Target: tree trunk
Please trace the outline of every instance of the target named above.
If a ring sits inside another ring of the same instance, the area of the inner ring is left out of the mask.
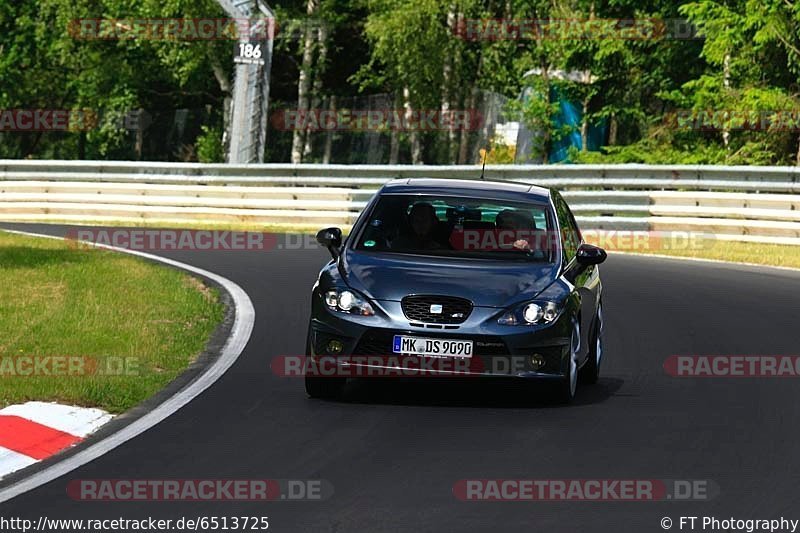
[[[466,108],[469,110],[470,118],[469,122],[461,131],[459,146],[459,154],[458,158],[459,164],[467,164],[469,160],[470,139],[472,131],[472,127],[477,124],[475,118],[479,90],[477,84],[477,80],[481,79],[484,61],[484,57],[481,49],[478,50],[478,63],[475,75],[473,79],[471,88],[467,97],[465,94]],[[485,116],[480,120],[486,120]]]
[[[223,95],[223,137],[222,142],[225,152],[229,152],[227,144],[231,117],[232,95],[231,97],[232,87],[231,82],[217,56],[210,53],[209,55],[212,71]]]
[[[446,159],[449,164],[454,164],[456,156],[456,130],[452,123],[452,118],[454,97],[457,92],[454,87],[455,83],[454,72],[457,66],[458,60],[457,61],[458,52],[456,46],[451,46],[451,54],[445,53],[443,64],[443,80],[441,94],[441,110],[442,119],[446,121],[449,125],[448,130],[445,136],[445,149]],[[457,6],[452,2],[448,8],[446,22],[449,33],[454,34],[456,30],[457,14]]]
[[[318,54],[316,59],[314,73],[314,79],[312,91],[312,112],[316,112],[320,107],[321,94],[323,89],[323,76],[327,59],[328,45],[327,47],[328,35],[327,25],[321,24],[317,31]],[[306,129],[305,136],[305,143],[303,152],[305,160],[312,154],[312,132]]]
[[[298,112],[302,120],[304,120],[309,107],[309,92],[311,80],[310,76],[313,58],[314,33],[309,23],[305,30],[304,41],[304,48],[301,66],[298,78]],[[304,146],[304,130],[300,128],[296,128],[293,133],[292,149],[291,156],[291,163],[298,164],[302,162],[302,158]],[[308,23],[318,8],[318,0],[307,0],[307,7]]]
[[[323,156],[323,164],[330,164],[331,160],[332,152],[332,144],[334,132],[333,129],[328,129],[326,132],[324,153]],[[329,110],[333,116],[336,112],[336,95],[331,95],[329,103]]]
[[[610,115],[609,128],[608,145],[613,146],[617,145],[618,125],[617,118],[615,112]]]
[[[391,127],[390,134],[390,143],[389,164],[393,165],[398,163],[400,143],[400,134],[399,127]],[[400,104],[400,100],[395,93],[393,109],[397,110]]]
[[[460,135],[458,159],[458,164],[467,164],[469,153],[470,130],[470,126],[468,125],[461,129]],[[476,104],[478,90],[474,85],[468,97],[466,108],[470,110],[471,116]],[[472,120],[472,117],[470,117],[470,124]]]
[[[726,90],[730,88],[730,54],[726,53],[723,60],[723,85]],[[726,149],[729,149],[730,136],[730,132],[726,124],[723,130],[722,134],[723,144]]]
[[[463,106],[466,95],[462,87],[462,79],[460,75],[462,62],[461,49],[461,43],[458,42],[453,51],[453,73],[454,85],[456,85],[455,98],[454,104]],[[455,164],[458,159],[460,149],[459,130],[452,126],[449,131],[450,160],[451,164]],[[457,12],[457,18],[452,29],[455,33],[457,25],[464,24],[464,16],[463,12]],[[459,112],[469,112],[471,120],[472,108],[467,109],[460,109]],[[462,131],[468,126],[464,125],[461,129]]]
[[[800,134],[798,137],[798,144],[796,156],[796,166],[800,166]]]
[[[549,152],[551,144],[551,132],[552,124],[549,115],[545,117],[543,124],[542,155],[543,164],[549,164]],[[543,91],[543,97],[549,106],[550,101],[548,64],[543,63],[542,67]]]
[[[581,149],[584,153],[588,151],[588,143],[589,121],[588,115],[589,107],[589,97],[585,97],[583,103],[582,111],[581,138]]]
[[[411,130],[410,132],[411,154],[412,164],[417,165],[423,163],[422,156],[422,150],[419,131],[415,130]],[[403,92],[404,106],[406,115],[407,123],[411,123],[414,110],[410,99],[411,97],[409,87],[404,87]]]
[[[78,160],[86,160],[86,143],[87,135],[85,130],[81,130],[79,133],[78,142]]]
[[[142,160],[143,153],[144,131],[141,124],[138,124],[136,130],[136,134],[135,149],[137,160]]]
[[[483,113],[483,121],[479,137],[480,146],[491,152],[493,139],[492,134],[494,133],[497,122],[497,112],[495,104],[495,94],[484,90],[480,103]]]

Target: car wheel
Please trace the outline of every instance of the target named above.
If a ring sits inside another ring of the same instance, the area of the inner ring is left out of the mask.
[[[576,396],[578,377],[578,356],[580,345],[580,326],[576,320],[573,325],[569,349],[570,352],[566,375],[559,384],[558,399],[561,403],[567,404],[572,402]]]
[[[603,328],[602,305],[598,306],[596,319],[592,337],[590,339],[590,344],[588,357],[586,362],[581,370],[581,379],[583,383],[594,384],[598,382],[603,355]]]

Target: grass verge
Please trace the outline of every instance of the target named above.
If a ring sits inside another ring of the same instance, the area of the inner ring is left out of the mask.
[[[796,268],[800,269],[800,246],[753,243],[730,241],[714,241],[706,244],[699,248],[695,249],[689,247],[678,249],[643,249],[629,250],[636,253],[664,255],[674,257],[683,257],[718,260],[727,262]]]
[[[224,313],[217,291],[185,273],[122,254],[75,247],[64,241],[15,235],[0,232],[0,406],[32,400],[51,401],[101,408],[116,413],[123,412],[158,391],[182,372],[202,351]]]

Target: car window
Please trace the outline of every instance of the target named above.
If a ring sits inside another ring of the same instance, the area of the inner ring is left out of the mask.
[[[365,222],[355,247],[359,251],[384,251],[399,253],[516,260],[552,261],[555,256],[554,217],[550,212],[550,206],[543,202],[508,201],[477,198],[419,195],[385,194],[377,202]]]
[[[554,196],[554,202],[561,232],[561,238],[562,248],[564,252],[563,259],[565,264],[568,264],[576,254],[581,242],[581,235],[574,217],[560,194],[555,193]]]

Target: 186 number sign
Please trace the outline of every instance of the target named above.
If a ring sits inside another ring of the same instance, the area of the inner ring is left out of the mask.
[[[263,55],[261,43],[252,43],[240,42],[235,45],[234,61],[240,63],[246,63],[263,64]]]

